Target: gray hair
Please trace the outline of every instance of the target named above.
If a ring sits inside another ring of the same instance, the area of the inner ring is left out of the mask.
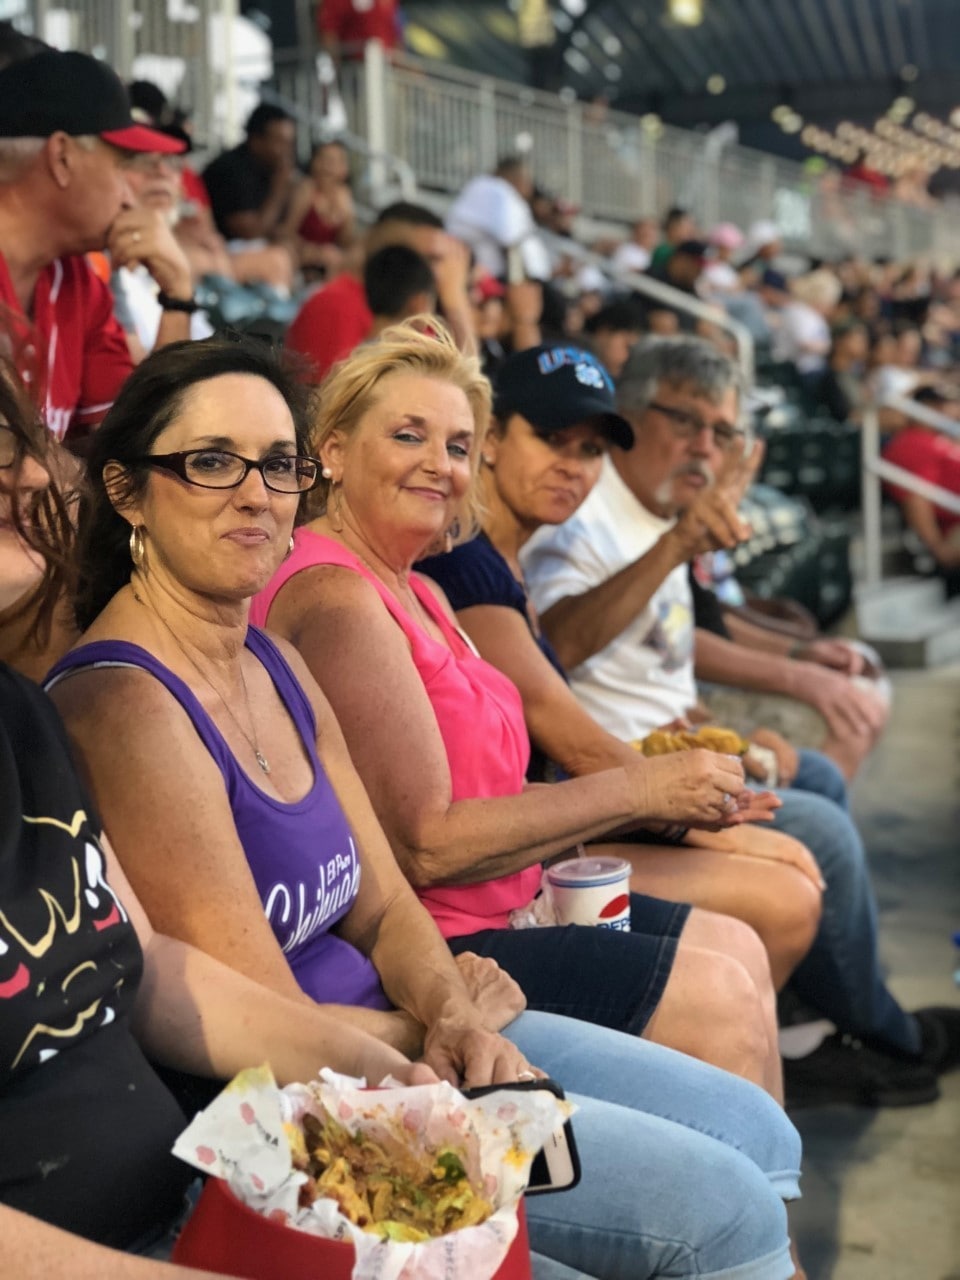
[[[635,345],[616,383],[617,409],[626,414],[640,415],[655,398],[661,384],[690,391],[713,402],[718,402],[729,388],[734,387],[740,402],[743,389],[741,375],[735,362],[706,340],[687,336],[647,338]]]
[[[8,184],[16,181],[41,153],[47,141],[45,137],[4,137],[0,138],[0,184]],[[98,140],[95,135],[81,135],[73,139],[83,150],[92,151]]]

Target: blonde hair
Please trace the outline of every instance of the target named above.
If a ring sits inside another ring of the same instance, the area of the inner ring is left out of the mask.
[[[466,396],[474,421],[474,437],[470,447],[471,482],[456,517],[460,531],[451,531],[454,542],[466,541],[479,529],[481,510],[478,476],[483,443],[490,421],[492,397],[490,382],[483,373],[478,358],[462,354],[445,323],[434,315],[419,315],[384,329],[377,340],[360,346],[332,368],[319,387],[318,408],[311,437],[311,452],[317,456],[328,438],[337,430],[349,437],[378,398],[378,389],[383,380],[394,374],[410,374],[435,379],[458,387]],[[325,512],[332,485],[323,478],[309,495],[305,513],[308,519]]]

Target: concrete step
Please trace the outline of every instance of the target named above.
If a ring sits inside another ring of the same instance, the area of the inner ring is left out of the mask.
[[[858,633],[868,643],[874,646],[889,667],[926,668],[960,660],[960,597],[947,603],[942,584],[935,580],[912,578],[891,578],[874,587],[860,586],[854,590]]]

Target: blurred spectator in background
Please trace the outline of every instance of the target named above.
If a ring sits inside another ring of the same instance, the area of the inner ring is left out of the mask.
[[[505,286],[481,268],[474,268],[470,289],[473,326],[483,370],[488,377],[493,377],[505,356],[503,340],[508,335],[506,326],[508,319],[505,307]]]
[[[376,39],[388,50],[394,50],[401,45],[401,22],[397,0],[321,0],[317,20],[320,43],[337,64],[343,60],[362,59],[364,47],[368,41]]]
[[[867,358],[869,351],[869,339],[866,326],[856,319],[848,320],[834,328],[827,366],[810,399],[816,406],[838,422],[859,421],[867,396]]]
[[[707,244],[698,240],[685,240],[677,245],[661,265],[653,265],[649,273],[652,278],[692,296],[696,296],[696,286],[704,266]],[[647,319],[649,331],[656,334],[667,335],[683,332],[695,332],[698,327],[697,319],[687,312],[681,312],[659,302],[647,300]]]
[[[913,420],[896,433],[883,450],[884,459],[960,498],[960,440]],[[919,537],[945,579],[949,596],[960,594],[960,516],[928,498],[893,485],[887,485],[888,490],[900,506],[907,524]],[[960,400],[956,391],[943,386],[929,386],[917,390],[914,399],[960,423]]]
[[[180,156],[159,152],[142,152],[132,157],[127,166],[126,176],[132,197],[133,210],[141,215],[139,225],[139,260],[113,268],[110,282],[115,300],[115,314],[126,334],[133,359],[138,362],[156,346],[163,314],[157,281],[146,264],[162,262],[166,270],[190,281],[190,294],[194,286],[190,264],[171,228],[177,217],[180,195]],[[213,331],[208,318],[198,306],[189,315],[190,338],[208,337]]]
[[[532,176],[526,162],[516,155],[500,159],[494,174],[483,174],[470,179],[448,210],[446,222],[447,230],[470,247],[478,264],[497,278],[516,283],[523,279],[546,280],[551,277],[550,257],[539,237],[529,202],[533,194]]]
[[[158,251],[148,232],[145,211],[134,209],[126,167],[135,152],[180,152],[182,144],[134,123],[123,82],[105,64],[83,53],[45,49],[0,71],[0,329],[21,377],[42,409],[49,429],[61,440],[69,430],[98,424],[133,366],[123,331],[113,317],[113,296],[82,255],[108,247],[115,266],[143,263],[159,287],[162,314],[157,343],[188,337],[188,317],[182,308],[192,306],[192,282],[182,263]]]
[[[434,312],[437,304],[436,285],[432,269],[424,257],[406,246],[397,244],[379,250],[367,259],[364,270],[364,288],[367,305],[373,316],[369,339],[376,338],[384,328],[414,316]]]
[[[705,301],[724,301],[731,295],[741,292],[743,287],[739,272],[732,264],[733,255],[742,247],[745,241],[743,233],[733,223],[720,223],[711,230],[708,237],[709,257],[696,283],[696,291]]]
[[[296,135],[294,120],[285,109],[261,102],[253,111],[246,122],[244,142],[216,157],[204,170],[203,177],[210,198],[213,216],[218,230],[229,241],[275,241],[278,237],[299,176],[295,156]]]
[[[675,206],[667,211],[663,221],[663,239],[652,251],[650,266],[654,269],[662,268],[677,247],[684,242],[696,239],[698,234],[696,223],[692,214],[685,209]]]
[[[632,272],[644,272],[650,266],[653,253],[659,240],[659,231],[655,218],[645,217],[637,220],[632,226],[629,239],[621,243],[614,251],[611,257],[611,271],[616,279]]]
[[[583,330],[583,343],[600,361],[614,379],[619,376],[632,348],[645,329],[643,311],[637,304],[629,300],[618,300],[608,304],[586,320]]]
[[[746,243],[743,233],[733,223],[721,223],[712,229],[708,238],[710,255],[696,283],[696,291],[703,300],[723,307],[729,316],[747,327],[756,342],[770,342],[771,330],[760,295],[745,287],[741,272],[733,266],[733,255]]]
[[[774,341],[773,353],[776,360],[792,363],[811,391],[817,386],[827,366],[827,358],[831,348],[830,320],[840,300],[842,289],[839,279],[827,268],[821,268],[793,281],[791,287],[792,300],[784,307]]]
[[[941,370],[920,369],[923,341],[920,331],[912,325],[907,324],[878,335],[871,352],[871,366],[870,381],[872,393],[880,402],[892,397],[911,397],[918,388],[931,385],[944,377]]]
[[[442,220],[426,207],[401,200],[382,210],[367,236],[363,251],[367,258],[388,245],[405,245],[426,259],[433,272],[440,308],[462,349],[473,350],[475,343],[468,286],[470,265],[468,248],[444,230]],[[362,266],[345,272],[306,299],[286,334],[286,345],[303,356],[312,369],[311,378],[319,382],[333,364],[369,337],[375,320],[368,306],[361,277]],[[539,294],[533,305],[539,322]]]
[[[281,237],[294,239],[297,243],[299,262],[304,269],[317,268],[328,278],[336,274],[343,263],[343,250],[351,245],[355,237],[355,216],[353,198],[349,183],[350,174],[349,155],[346,147],[341,141],[331,140],[319,144],[314,148],[310,161],[308,174],[295,190],[288,210],[280,228]]]

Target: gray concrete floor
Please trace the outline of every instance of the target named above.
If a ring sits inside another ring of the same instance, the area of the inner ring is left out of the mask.
[[[933,1106],[877,1111],[831,1107],[799,1112],[794,1116],[804,1140],[804,1198],[790,1215],[809,1280],[960,1280],[960,1071],[942,1079],[942,1098]],[[960,926],[960,666],[937,671],[896,673],[894,711],[883,742],[870,758],[854,788],[854,809],[868,850],[881,914],[881,950],[893,991],[907,1009],[934,1004],[960,1005],[960,992],[951,975],[960,962],[950,937]]]

